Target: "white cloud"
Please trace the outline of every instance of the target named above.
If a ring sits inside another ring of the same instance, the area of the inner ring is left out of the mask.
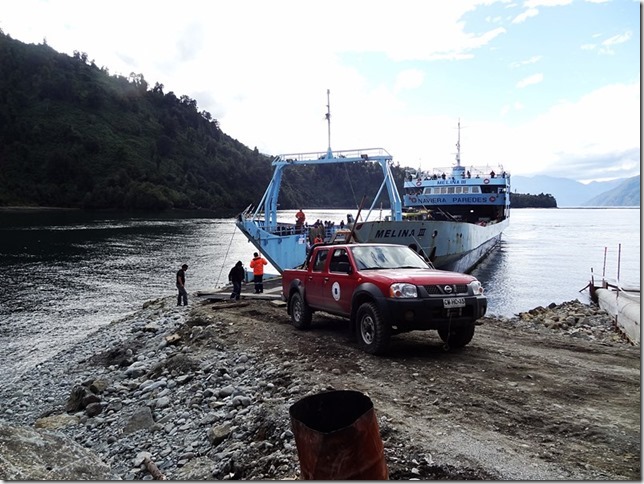
[[[632,36],[632,32],[628,31],[623,34],[616,35],[604,41],[602,44],[606,46],[610,46],[619,44],[629,41]]]
[[[534,17],[538,15],[539,11],[538,9],[534,8],[530,8],[518,15],[512,20],[512,23],[516,24],[525,22],[528,18]]]
[[[496,0],[464,0],[456,2],[365,0],[327,0],[323,4],[290,0],[238,0],[234,2],[147,0],[96,3],[91,10],[85,1],[16,0],[0,14],[0,29],[23,42],[41,42],[45,36],[54,49],[71,54],[75,49],[84,52],[100,66],[107,66],[112,74],[142,73],[151,87],[156,82],[164,84],[164,91],[189,96],[218,120],[223,132],[267,154],[327,149],[326,91],[331,88],[332,148],[385,147],[402,165],[449,166],[455,153],[457,115],[463,115],[463,159],[473,163],[492,163],[499,161],[521,173],[564,168],[568,159],[591,160],[592,149],[627,164],[635,148],[639,151],[639,135],[633,136],[633,125],[639,130],[639,86],[623,85],[623,91],[614,86],[588,94],[578,102],[557,105],[535,120],[518,122],[515,114],[529,111],[529,98],[522,98],[526,105],[509,102],[491,114],[501,113],[502,122],[490,121],[459,112],[450,117],[432,112],[432,105],[424,115],[409,115],[404,101],[425,87],[428,61],[439,59],[454,61],[485,55],[513,32],[488,19],[489,30],[472,31],[463,19],[465,14],[475,14],[476,7],[493,4]],[[388,71],[383,79],[346,64],[347,56],[405,62],[396,75]],[[526,10],[514,19],[515,24],[537,15],[540,8],[569,4],[569,0],[530,1],[519,5],[502,1],[503,7]],[[515,68],[538,64],[541,71],[547,73],[547,58],[525,55],[536,51],[527,48]],[[545,74],[526,76],[515,87],[522,88],[542,82]],[[607,39],[602,48],[612,48],[630,39],[627,33]],[[485,90],[473,75],[470,88]],[[451,95],[448,85],[445,92],[434,92],[437,96]],[[612,118],[597,116],[605,108]]]
[[[542,73],[538,73],[527,77],[519,81],[516,85],[517,88],[524,88],[530,85],[534,85],[542,82],[544,77]]]
[[[533,56],[528,59],[522,61],[514,62],[509,66],[512,68],[518,68],[526,65],[530,65],[535,64],[541,60],[542,56],[538,55],[534,55],[536,56]]]
[[[567,5],[571,4],[574,0],[527,0],[522,4],[526,9],[524,12],[517,16],[512,20],[512,23],[516,24],[525,22],[528,18],[535,17],[539,14],[539,7],[554,7]]]
[[[393,91],[397,93],[401,91],[413,89],[419,87],[423,84],[424,78],[425,76],[423,72],[418,69],[408,69],[401,72],[397,75]]]
[[[536,173],[546,171],[555,176],[562,176],[577,179],[591,179],[588,174],[592,172],[598,179],[598,173],[607,172],[613,164],[618,169],[627,168],[631,172],[622,172],[621,176],[632,176],[639,173],[640,131],[640,115],[638,102],[640,89],[639,82],[620,84],[603,87],[588,94],[576,102],[562,102],[550,108],[546,113],[523,125],[504,130],[507,142],[498,154],[510,165],[524,173]]]
[[[615,46],[629,41],[632,36],[632,32],[628,31],[625,33],[613,36],[603,41],[599,50],[599,54],[614,54],[613,46]]]
[[[562,6],[571,4],[574,0],[527,0],[524,2],[524,6],[530,8],[547,7],[551,7]]]

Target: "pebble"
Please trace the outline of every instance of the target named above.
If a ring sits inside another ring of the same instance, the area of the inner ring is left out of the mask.
[[[72,388],[82,383],[104,389],[99,393],[100,403],[92,407],[93,418],[83,411],[77,414],[81,423],[62,426],[57,431],[92,450],[110,464],[113,472],[125,480],[151,480],[151,475],[141,464],[147,455],[169,480],[280,479],[299,479],[300,470],[295,441],[290,422],[289,408],[297,399],[320,390],[303,384],[290,361],[282,362],[279,355],[259,360],[254,354],[240,354],[225,346],[226,338],[231,338],[228,325],[214,319],[207,325],[189,327],[189,312],[176,309],[174,296],[147,302],[141,310],[99,330],[74,347],[41,364],[0,388],[0,417],[18,424],[31,425],[43,414],[63,413]],[[503,324],[542,331],[557,331],[570,337],[611,342],[620,340],[609,315],[597,308],[573,301],[545,308],[540,307],[512,318],[494,318]],[[180,344],[162,344],[166,336],[177,334],[182,338]],[[416,462],[410,469],[415,477],[420,471]],[[288,376],[286,385],[276,384]],[[118,353],[122,361],[109,356]],[[337,375],[342,372],[334,368],[331,373]],[[431,455],[424,459],[431,464]]]

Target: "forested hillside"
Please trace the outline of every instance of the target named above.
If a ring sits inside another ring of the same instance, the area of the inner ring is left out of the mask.
[[[0,206],[48,206],[122,210],[135,209],[160,210],[172,208],[188,209],[239,210],[259,201],[272,175],[271,157],[253,150],[222,132],[217,121],[205,110],[199,110],[196,100],[164,90],[163,84],[148,85],[143,74],[111,75],[106,68],[97,66],[86,53],[76,51],[72,57],[57,52],[45,44],[25,44],[0,31]],[[365,204],[370,205],[382,182],[380,166],[366,162],[357,164],[303,166],[284,172],[279,208],[355,208],[366,195]],[[404,169],[395,165],[392,170],[401,194]],[[384,208],[388,208],[386,197],[381,197]],[[512,202],[515,207],[528,205]]]
[[[269,157],[249,148],[221,131],[217,121],[208,112],[199,110],[196,101],[186,96],[164,91],[164,85],[149,86],[143,75],[113,76],[90,60],[86,53],[75,52],[73,56],[58,53],[45,44],[25,44],[0,32],[0,206],[15,205],[129,209],[201,208],[212,209],[239,209],[259,201],[272,175]],[[281,208],[294,208],[301,204],[311,207],[352,207],[366,194],[374,194],[383,179],[379,167],[366,164],[360,166],[304,167],[284,174]],[[402,170],[395,170],[397,178],[402,179]]]
[[[537,195],[527,194],[511,193],[511,208],[557,208],[557,200],[550,194],[545,194],[541,193]]]

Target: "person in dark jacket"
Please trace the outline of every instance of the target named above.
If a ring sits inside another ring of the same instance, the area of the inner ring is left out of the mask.
[[[238,261],[234,267],[230,271],[228,277],[229,281],[231,281],[233,285],[233,290],[230,299],[240,300],[241,291],[242,287],[242,283],[245,278],[245,271],[242,265],[242,261]]]
[[[181,268],[177,271],[176,278],[176,285],[178,292],[177,306],[181,306],[183,301],[184,306],[188,306],[188,297],[187,292],[185,288],[185,284],[186,278],[185,273],[188,268],[188,264],[183,264]]]

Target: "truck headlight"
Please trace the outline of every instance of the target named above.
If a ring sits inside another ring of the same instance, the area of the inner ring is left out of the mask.
[[[469,286],[471,290],[473,295],[479,295],[483,294],[484,290],[483,286],[482,285],[479,281],[473,281],[469,283]]]
[[[417,288],[415,285],[404,283],[395,283],[390,286],[389,294],[393,298],[417,298],[418,296]]]

